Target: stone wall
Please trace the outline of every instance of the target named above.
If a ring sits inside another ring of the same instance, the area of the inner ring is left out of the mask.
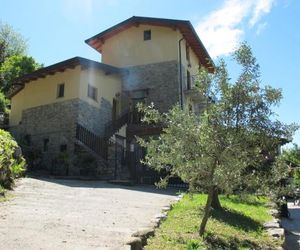
[[[107,123],[112,120],[112,107],[111,103],[107,100],[103,98],[102,98],[100,103],[99,108],[97,108],[91,105],[84,101],[80,100],[79,99],[78,112],[78,122],[83,126],[94,133],[99,136],[103,135],[104,128]]]
[[[42,164],[44,168],[56,172],[53,174],[60,174],[79,175],[80,171],[72,162],[75,156],[74,151],[74,147],[76,131],[76,124],[79,123],[97,135],[102,135],[105,124],[111,119],[111,103],[102,98],[99,109],[79,99],[72,99],[72,100],[31,108],[23,111],[21,124],[11,128],[11,132],[19,142],[24,143],[25,137],[30,137],[30,149],[36,151],[40,152],[43,160]],[[67,149],[66,151],[70,165],[68,169],[59,169],[59,167],[53,165],[53,159],[56,159],[60,153],[62,145],[66,145]],[[47,144],[47,149],[44,148],[45,140],[50,140]]]
[[[74,141],[76,130],[76,125],[78,114],[78,99],[72,99],[72,100],[31,108],[23,111],[20,125],[12,128],[11,131],[17,139],[22,143],[30,141],[30,148],[41,153],[43,161],[43,166],[51,171],[52,161],[60,152],[62,147],[66,147],[66,153],[72,154],[74,150]],[[45,144],[45,140],[48,140],[47,146]]]
[[[147,101],[149,105],[152,101],[156,108],[163,112],[167,111],[174,105],[179,102],[180,98],[179,75],[179,65],[177,61],[171,61],[167,62],[150,64],[138,66],[127,67],[125,72],[122,76],[123,84],[123,91],[129,91],[141,89],[149,89]]]

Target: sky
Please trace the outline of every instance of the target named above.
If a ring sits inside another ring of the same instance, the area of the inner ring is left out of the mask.
[[[191,22],[214,61],[224,58],[228,64],[230,75],[235,76],[239,69],[233,62],[230,55],[241,42],[246,41],[251,46],[261,68],[262,78],[262,84],[283,89],[283,98],[280,105],[274,109],[278,114],[278,119],[286,123],[300,123],[300,84],[299,80],[300,66],[300,0],[187,0],[183,1],[175,0],[42,0],[0,0],[0,22],[9,24],[26,38],[28,43],[28,54],[34,57],[39,62],[47,66],[76,56],[80,56],[97,61],[101,60],[100,54],[86,44],[84,40],[134,15],[142,16],[188,20]],[[294,137],[294,142],[300,145],[300,129]]]

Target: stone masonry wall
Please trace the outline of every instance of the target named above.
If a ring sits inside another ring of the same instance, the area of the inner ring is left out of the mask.
[[[111,103],[107,100],[103,98],[102,98],[100,103],[99,108],[97,108],[91,105],[84,101],[80,100],[79,99],[78,112],[78,121],[80,124],[94,133],[99,136],[103,135],[104,128],[107,123],[112,120],[112,107]]]
[[[128,72],[123,74],[122,78],[123,82],[123,90],[127,91],[140,89],[144,89],[148,88],[149,90],[147,101],[148,104],[153,102],[156,108],[157,108],[162,112],[169,110],[172,106],[179,102],[180,98],[179,75],[179,66],[177,61],[170,61],[166,62],[130,67],[125,68]]]
[[[72,100],[45,105],[28,109],[23,111],[21,124],[11,129],[11,131],[17,139],[23,141],[26,136],[30,136],[30,145],[32,149],[41,152],[43,161],[43,166],[51,171],[52,164],[52,160],[59,154],[61,145],[67,145],[67,153],[74,151],[74,141],[76,130],[76,123],[78,115],[78,99],[74,99]],[[44,142],[45,138],[49,140],[46,151],[44,149]]]
[[[70,163],[74,157],[74,146],[76,131],[76,123],[79,123],[97,135],[102,135],[105,124],[111,119],[111,105],[109,101],[102,98],[99,109],[79,99],[72,99],[72,100],[45,105],[24,110],[22,114],[22,121],[20,125],[11,128],[11,131],[18,141],[24,141],[25,136],[29,135],[30,137],[32,149],[40,151],[42,155],[43,163],[43,167],[50,170],[53,170],[53,160],[59,155],[61,145],[66,145]],[[70,168],[66,171],[57,169],[55,170],[56,174],[80,175],[80,170],[71,163]],[[49,140],[46,151],[44,151],[44,142],[45,138]]]

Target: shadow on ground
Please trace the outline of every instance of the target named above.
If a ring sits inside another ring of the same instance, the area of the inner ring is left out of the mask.
[[[262,227],[262,225],[256,221],[242,214],[232,210],[228,209],[222,209],[218,210],[214,209],[212,212],[212,217],[215,219],[246,232],[259,231]],[[208,233],[205,240],[209,246],[209,249],[229,249],[231,250],[240,249],[241,245],[245,249],[262,249],[256,243],[252,241],[246,240],[241,241],[241,240],[233,236],[225,239],[214,234],[210,234]]]
[[[252,231],[258,231],[261,227],[262,229],[262,225],[256,221],[242,214],[232,210],[226,209],[223,209],[219,210],[213,210],[212,213],[212,217],[229,225],[237,228],[247,232]]]
[[[167,195],[171,195],[175,196],[181,193],[186,191],[186,189],[173,188],[171,187],[164,189],[160,189],[158,188],[154,185],[135,185],[129,186],[107,183],[109,182],[98,180],[84,180],[63,178],[47,177],[38,176],[32,175],[28,175],[28,177],[43,181],[45,181],[57,184],[71,187],[84,188],[101,188],[108,189],[106,188],[119,189],[123,189],[135,191],[154,193],[158,194]]]
[[[290,218],[283,218],[281,222],[283,228],[285,229],[286,233],[286,248],[284,249],[291,250],[299,250],[300,248],[300,206],[295,206],[292,202],[288,202],[288,206],[290,214]]]
[[[227,239],[226,240],[213,234],[207,234],[207,237],[206,235],[205,240],[209,247],[208,249],[214,250],[218,249],[235,250],[241,249],[242,246],[243,248],[244,249],[262,249],[254,242],[246,240],[240,241],[238,238],[234,237]]]

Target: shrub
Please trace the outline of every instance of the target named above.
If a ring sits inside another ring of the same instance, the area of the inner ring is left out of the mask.
[[[26,164],[25,160],[22,156],[21,149],[13,138],[9,133],[5,131],[0,129],[0,186],[8,189],[12,188],[13,182],[14,184],[14,179],[20,176],[24,173]]]
[[[0,94],[0,112],[6,112],[4,113],[8,112],[9,101],[1,91]]]

